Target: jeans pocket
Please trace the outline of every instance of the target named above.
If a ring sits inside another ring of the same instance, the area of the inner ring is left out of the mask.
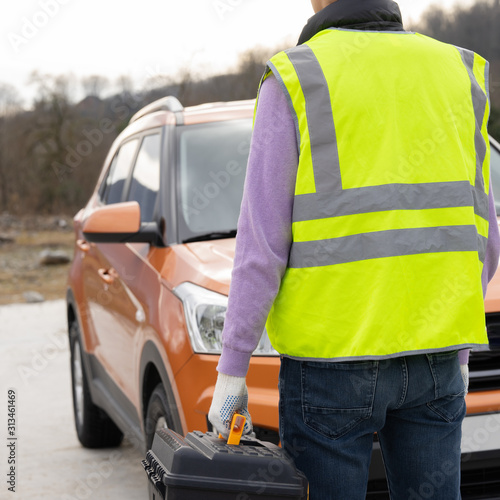
[[[332,439],[337,439],[344,435],[372,415],[373,404],[378,368],[378,362],[350,362],[344,363],[302,362],[301,367],[301,392],[303,421],[307,426],[326,437]]]
[[[434,400],[427,403],[428,407],[445,421],[450,422],[463,418],[466,410],[465,401],[466,388],[462,376],[457,351],[452,351],[443,353],[427,354],[430,369],[435,383]]]

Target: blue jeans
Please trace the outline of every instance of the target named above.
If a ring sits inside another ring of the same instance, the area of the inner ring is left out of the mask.
[[[334,363],[302,361],[282,357],[280,373],[280,436],[282,444],[292,457],[297,467],[304,472],[310,482],[310,500],[365,500],[374,432],[378,434],[392,500],[420,500],[424,499],[457,500],[461,499],[460,488],[461,425],[465,414],[465,388],[460,371],[457,351],[443,353],[409,356],[381,361],[348,362]]]

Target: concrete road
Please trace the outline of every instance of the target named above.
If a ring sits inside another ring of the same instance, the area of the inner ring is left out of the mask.
[[[117,449],[93,450],[85,449],[79,444],[74,427],[68,345],[65,318],[65,302],[60,300],[36,304],[23,304],[0,307],[0,478],[0,499],[43,500],[80,500],[84,499],[107,500],[147,499],[147,479],[141,465],[142,453],[133,443],[126,441]]]

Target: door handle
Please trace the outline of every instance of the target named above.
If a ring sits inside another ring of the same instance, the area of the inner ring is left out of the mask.
[[[98,270],[98,274],[99,276],[106,284],[111,285],[114,281],[117,276],[116,271],[112,268],[108,270],[104,269],[105,268],[101,268],[99,269]]]
[[[86,253],[90,250],[90,244],[84,240],[82,239],[78,239],[76,242],[76,244],[80,250]]]

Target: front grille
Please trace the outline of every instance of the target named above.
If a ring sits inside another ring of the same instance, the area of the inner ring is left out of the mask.
[[[486,320],[488,335],[490,343],[490,348],[496,350],[500,350],[500,313],[487,313],[486,316]]]
[[[467,471],[462,471],[461,487],[462,497],[464,500],[471,499],[500,499],[500,468],[492,468],[490,469],[483,469]]]
[[[486,321],[490,346],[488,350],[482,350],[472,351],[469,359],[470,379],[469,392],[500,389],[500,313],[486,314]]]
[[[387,481],[384,479],[375,480],[369,481],[367,493],[366,500],[390,500]]]
[[[486,469],[481,467],[480,469],[469,471],[462,471],[461,478],[461,492],[463,500],[495,500],[500,499],[500,470],[497,468]],[[389,500],[388,486],[386,480],[377,480],[369,482],[366,500]]]

